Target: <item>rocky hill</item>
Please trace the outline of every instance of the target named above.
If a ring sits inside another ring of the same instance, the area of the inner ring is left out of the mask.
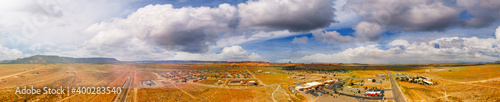
[[[64,57],[49,55],[36,55],[30,57],[15,59],[17,60],[4,61],[1,63],[12,64],[37,64],[56,63],[88,63],[103,64],[114,63],[118,63],[119,61],[114,58],[80,58]]]

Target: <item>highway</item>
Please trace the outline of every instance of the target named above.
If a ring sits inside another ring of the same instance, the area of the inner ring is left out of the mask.
[[[378,100],[382,100],[383,97],[378,97],[372,96],[374,97],[368,96],[364,96],[352,95],[338,92],[340,93],[337,94],[342,95],[355,98],[359,100],[360,99],[367,99]],[[387,100],[388,99],[392,99],[390,98],[384,98]]]
[[[123,102],[127,101],[125,100],[127,96],[128,90],[129,90],[131,85],[133,81],[134,72],[135,68],[135,65],[133,69],[132,67],[132,71],[131,71],[129,76],[128,79],[127,79],[122,87],[123,90],[124,88],[124,91],[122,92],[116,97],[114,102]]]
[[[405,97],[403,93],[399,87],[399,86],[396,82],[392,75],[389,71],[387,68],[387,70],[388,74],[390,78],[392,93],[393,91],[393,96],[395,101],[398,102],[406,102],[406,101]]]

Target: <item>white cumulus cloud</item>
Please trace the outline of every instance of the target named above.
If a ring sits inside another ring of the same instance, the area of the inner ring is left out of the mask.
[[[318,28],[326,27],[333,21],[334,15],[331,1],[327,0],[318,0],[314,1],[302,0],[278,1],[270,0],[259,0],[257,1],[250,1],[233,6],[226,4],[221,4],[217,7],[212,8],[208,7],[190,7],[174,8],[171,4],[159,5],[151,5],[141,8],[124,18],[116,18],[98,23],[91,26],[86,29],[82,33],[93,36],[82,45],[91,55],[108,56],[121,56],[132,55],[135,53],[145,54],[144,57],[152,55],[147,53],[151,53],[162,54],[166,59],[177,58],[176,56],[184,54],[195,54],[211,56],[212,50],[235,45],[251,41],[271,39],[279,37],[284,37],[294,35],[296,31],[305,31]],[[255,59],[262,57],[255,54],[249,54]],[[115,53],[118,49],[123,53]],[[181,59],[190,59],[188,58],[178,58]]]
[[[20,51],[15,49],[11,49],[3,47],[2,46],[0,43],[0,61],[5,60],[10,60],[22,57],[23,57],[27,56]]]
[[[456,2],[452,2],[444,0],[365,0],[352,0],[343,6],[342,11],[337,13],[353,11],[355,13],[359,16],[359,22],[352,27],[355,31],[354,36],[356,40],[352,40],[353,42],[358,41],[374,41],[379,39],[381,33],[386,31],[397,32],[401,31],[405,32],[438,31],[444,31],[450,28],[458,26],[466,28],[482,28],[487,27],[500,20],[500,3],[495,0],[457,0]]]
[[[495,36],[496,34],[496,39],[499,40],[500,40],[500,26],[496,29]]]
[[[245,51],[241,46],[232,46],[230,47],[225,47],[223,48],[221,53],[217,55],[220,56],[221,61],[222,60],[231,61],[262,61],[266,60],[259,55],[255,53],[250,54]]]
[[[307,43],[308,39],[308,37],[306,36],[302,37],[295,37],[292,41],[292,43],[296,43],[294,44],[301,43]]]
[[[320,54],[320,53],[302,57],[293,62],[328,62],[351,63],[387,64],[394,63],[449,63],[472,62],[491,62],[499,60],[498,56],[500,55],[500,43],[498,39],[488,38],[483,39],[475,37],[466,38],[458,37],[445,37],[426,42],[414,42],[410,43],[405,40],[394,40],[388,44],[393,46],[388,49],[381,49],[378,44],[364,46],[353,48],[349,48],[343,51],[331,54]]]
[[[91,48],[109,47],[114,48],[121,48],[124,42],[129,42],[133,40],[137,40],[169,50],[199,53],[208,51],[208,46],[214,45],[220,33],[229,28],[230,24],[236,20],[236,8],[228,4],[222,4],[215,8],[204,7],[194,8],[190,7],[176,8],[169,4],[164,5],[149,5],[136,11],[124,19],[118,18],[108,22],[104,22],[93,25],[86,30],[86,33],[97,34],[91,39],[84,43]]]
[[[315,30],[311,31],[311,32],[315,38],[321,40],[322,42],[333,43],[334,43],[351,42],[355,40],[355,38],[350,36],[343,36],[339,33],[336,31],[328,31],[322,32],[321,29],[319,29]]]
[[[172,57],[168,59],[172,60],[195,60],[214,61],[266,61],[268,60],[264,58],[258,54],[254,53],[249,53],[240,46],[230,46],[228,47],[224,47],[220,53],[209,52],[205,53],[198,53],[180,52],[176,52],[176,54]]]
[[[335,10],[332,6],[332,1],[328,0],[265,0],[261,0],[255,1],[251,0],[246,3],[242,3],[238,5],[239,16],[241,17],[241,27],[250,27],[255,29],[266,30],[279,30],[302,31],[306,31],[319,28],[327,27],[333,20],[334,15],[332,10]]]
[[[390,43],[389,44],[389,45],[398,46],[409,46],[410,45],[408,41],[404,40],[397,39],[399,40],[395,40]]]

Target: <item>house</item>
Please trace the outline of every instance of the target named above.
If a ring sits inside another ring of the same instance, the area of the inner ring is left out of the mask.
[[[430,78],[424,76],[420,76],[417,78],[421,78],[426,80],[430,80]]]
[[[297,86],[296,85],[295,90],[303,91],[304,89],[304,87],[302,86]]]
[[[364,93],[366,94],[364,95],[371,96],[382,96],[383,95],[383,91],[379,89],[370,89]]]
[[[426,80],[423,80],[424,83],[428,85],[433,85],[434,82]]]
[[[326,80],[328,81],[324,81],[323,83],[328,84],[330,84],[334,82],[334,80]]]
[[[253,81],[248,81],[248,84],[253,85],[257,85],[257,82]]]

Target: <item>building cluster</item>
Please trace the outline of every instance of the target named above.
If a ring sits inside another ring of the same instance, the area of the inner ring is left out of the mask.
[[[352,71],[341,69],[320,69],[308,67],[304,67],[290,66],[283,66],[282,69],[288,71],[295,73],[300,73],[315,74],[319,74],[336,75],[338,73],[348,73],[352,72]]]
[[[292,70],[292,72],[300,73],[315,74],[321,74],[332,75],[336,75],[340,73],[349,73],[352,71],[344,70],[324,70],[312,69],[309,69],[305,70]]]
[[[321,81],[323,82],[318,82],[314,81],[316,82],[311,82],[300,85],[295,87],[296,90],[302,91],[317,88],[315,87],[323,86],[327,84],[331,84],[335,82],[339,82],[338,81],[337,79],[330,79],[332,80]]]
[[[152,80],[143,80],[139,82],[143,85],[147,85],[152,86],[156,85],[156,82]]]
[[[417,83],[423,85],[434,85],[438,82],[433,82],[432,79],[429,78],[424,76],[412,76],[406,75],[408,76],[399,76],[397,79],[397,80],[410,82],[411,83]]]
[[[245,86],[254,85],[258,85],[258,83],[257,82],[252,80],[248,81],[242,80],[232,80],[226,85],[229,86]]]
[[[187,70],[183,71],[172,71],[166,72],[160,71],[154,72],[161,76],[165,78],[170,79],[175,81],[186,82],[190,80],[191,80],[194,82],[196,82],[200,80],[209,79],[245,79],[250,78],[253,76],[251,74],[246,71],[233,71],[215,70]]]
[[[66,74],[76,74],[76,71],[70,72],[71,71],[66,71]],[[37,73],[38,73],[38,72],[37,71]]]
[[[304,74],[294,74],[294,76],[288,77],[286,78],[294,79],[298,79],[302,80],[306,78]]]

